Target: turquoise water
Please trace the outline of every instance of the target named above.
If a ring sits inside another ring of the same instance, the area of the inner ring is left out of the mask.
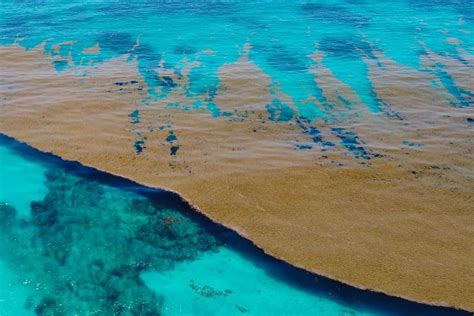
[[[265,255],[251,244],[231,231],[210,222],[194,212],[175,195],[161,191],[146,188],[74,163],[67,163],[1,135],[0,144],[1,188],[2,196],[0,207],[0,274],[2,282],[0,289],[0,315],[208,315],[434,315],[463,314],[453,310],[430,307],[350,287],[297,269]]]

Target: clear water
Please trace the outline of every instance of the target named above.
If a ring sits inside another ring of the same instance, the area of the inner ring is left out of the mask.
[[[134,315],[328,315],[435,315],[458,314],[453,310],[430,307],[350,287],[297,269],[267,256],[234,233],[208,221],[195,213],[174,195],[142,187],[123,179],[119,179],[73,163],[67,163],[1,135],[0,140],[1,187],[2,199],[0,206],[0,273],[2,284],[0,288],[0,315],[109,315],[113,314]]]

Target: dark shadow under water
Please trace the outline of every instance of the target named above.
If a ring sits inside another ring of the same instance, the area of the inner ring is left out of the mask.
[[[213,222],[203,215],[194,210],[176,194],[157,189],[146,187],[127,179],[105,173],[89,167],[85,167],[79,163],[65,161],[54,155],[41,152],[25,144],[19,142],[5,135],[0,134],[0,145],[7,147],[23,158],[76,177],[111,187],[133,192],[149,200],[155,208],[173,210],[199,227],[199,231],[203,231],[212,239],[209,243],[211,249],[217,245],[222,245],[236,251],[265,271],[270,276],[292,286],[313,294],[316,296],[329,298],[347,307],[390,315],[469,315],[469,313],[448,308],[425,305],[367,290],[361,290],[345,284],[306,271],[295,267],[285,262],[267,255],[248,240],[241,237],[235,232],[217,223]],[[32,204],[32,209],[41,205]]]

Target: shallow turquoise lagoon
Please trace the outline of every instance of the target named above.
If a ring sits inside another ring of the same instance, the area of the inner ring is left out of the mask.
[[[2,242],[0,246],[0,315],[212,315],[408,315],[436,315],[459,314],[453,310],[426,306],[367,291],[362,291],[300,270],[267,256],[233,232],[211,222],[194,212],[175,195],[151,189],[72,163],[68,163],[1,136],[0,141],[1,188],[0,231]]]

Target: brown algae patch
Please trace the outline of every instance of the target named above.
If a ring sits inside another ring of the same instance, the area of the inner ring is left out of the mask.
[[[41,150],[152,186],[165,188],[179,193],[210,218],[234,229],[270,254],[297,266],[363,288],[368,288],[426,303],[474,310],[474,218],[473,214],[474,176],[472,129],[460,125],[466,116],[473,117],[471,109],[457,109],[437,103],[423,105],[423,100],[437,100],[438,95],[427,87],[415,92],[406,84],[400,67],[381,57],[381,66],[368,64],[375,92],[406,120],[398,120],[382,115],[370,115],[361,107],[347,110],[347,115],[337,118],[339,126],[356,131],[366,142],[365,147],[380,155],[363,166],[353,157],[340,154],[340,143],[331,151],[295,150],[295,143],[312,141],[317,123],[305,122],[308,133],[303,133],[296,117],[282,123],[269,120],[264,103],[270,101],[267,76],[245,57],[238,62],[253,81],[243,82],[231,74],[236,70],[230,65],[220,71],[222,94],[217,94],[215,102],[226,111],[250,112],[241,119],[225,116],[214,117],[205,109],[186,110],[181,107],[171,107],[164,101],[143,103],[143,87],[147,88],[138,73],[135,60],[114,59],[92,68],[83,77],[80,67],[56,73],[51,58],[45,57],[41,47],[27,51],[15,45],[0,47],[0,82],[1,104],[0,131]],[[336,79],[323,69],[314,68],[317,84],[327,82],[324,93],[331,98],[330,84]],[[236,101],[242,84],[259,96],[243,96],[249,106],[244,108]],[[341,84],[336,92],[351,101],[357,96]],[[187,98],[176,88],[168,97],[184,103]],[[336,140],[329,121],[322,128]],[[143,142],[140,154],[133,147],[138,137]],[[440,127],[434,124],[436,118],[446,116]],[[386,85],[394,87],[397,97],[392,96]],[[424,142],[425,146],[410,146],[411,142]],[[180,146],[173,155],[172,146]],[[140,114],[130,116],[138,108]],[[337,160],[343,167],[330,162]],[[345,133],[337,130],[339,137]]]
[[[85,48],[81,51],[85,54],[99,54],[100,52],[100,47],[99,43],[96,43],[94,46],[86,48]]]

